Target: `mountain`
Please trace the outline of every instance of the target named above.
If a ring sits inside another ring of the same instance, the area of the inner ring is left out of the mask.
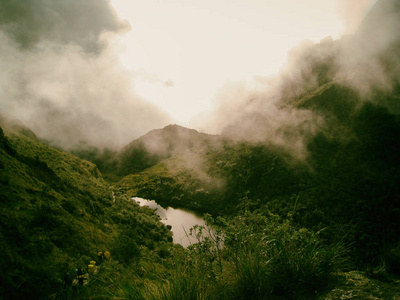
[[[136,173],[154,165],[164,159],[190,152],[200,152],[206,148],[211,146],[218,142],[218,136],[201,133],[193,129],[189,129],[178,125],[170,125],[160,129],[155,129],[133,141],[122,149],[118,154],[118,171],[119,175],[126,175]]]
[[[137,173],[155,165],[165,159],[181,155],[187,153],[196,153],[201,152],[208,147],[212,147],[218,145],[221,138],[216,135],[212,135],[199,132],[193,129],[186,128],[178,125],[169,125],[160,129],[155,129],[140,137],[119,150],[101,149],[81,143],[70,152],[79,157],[90,161],[96,164],[106,179],[111,181],[116,182],[126,175]]]
[[[169,125],[161,129],[156,129],[151,131],[145,135],[133,141],[125,147],[123,148],[122,153],[129,151],[130,149],[140,147],[139,145],[143,145],[149,153],[157,155],[161,157],[169,157],[189,151],[199,151],[213,143],[217,140],[217,136],[199,132],[193,129],[186,128],[178,125]]]
[[[225,134],[229,136],[240,131],[245,139],[234,139],[206,134],[176,125],[154,130],[132,142],[118,152],[84,148],[80,155],[92,159],[97,165],[39,142],[35,134],[22,124],[2,118],[0,134],[0,239],[1,297],[6,298],[36,298],[53,294],[62,287],[61,281],[66,269],[72,271],[79,265],[87,265],[99,249],[112,251],[112,259],[86,289],[94,294],[80,294],[81,298],[131,297],[141,299],[186,299],[200,294],[211,299],[242,299],[251,294],[254,300],[267,297],[309,299],[344,298],[351,294],[364,298],[372,296],[391,298],[398,293],[400,271],[399,244],[400,226],[400,109],[400,74],[397,29],[399,7],[395,0],[379,0],[355,35],[337,41],[327,40],[307,48],[295,61],[296,75],[282,74],[281,95],[274,108],[280,119],[261,111],[244,110],[246,106],[270,108],[262,96],[245,99],[238,109],[246,123],[233,119]],[[199,243],[186,249],[171,246],[171,234],[154,213],[131,202],[128,196],[140,196],[155,200],[164,206],[182,207],[201,213],[211,213],[205,218],[218,229],[208,239],[200,233],[211,228],[197,228]],[[302,116],[299,122],[280,123],[277,131],[271,130],[269,116],[273,121],[290,120]],[[265,137],[272,133],[286,143],[274,143]],[[115,180],[111,188],[100,173],[105,173]],[[225,237],[223,250],[217,245]]]
[[[79,266],[86,267],[92,259],[96,259],[98,251],[110,251],[114,258],[122,262],[132,258],[132,252],[137,258],[140,252],[139,247],[147,247],[154,249],[158,245],[172,241],[171,234],[152,211],[144,209],[109,187],[94,164],[39,142],[33,132],[19,122],[2,117],[0,131],[0,271],[0,299],[35,299],[48,296],[62,288],[62,279],[68,271],[72,275]]]
[[[279,101],[278,120],[263,110],[251,111],[247,107],[270,107],[261,105],[266,99],[262,97],[252,97],[243,101],[241,119],[233,119],[225,134],[230,136],[240,132],[245,139],[220,143],[218,147],[206,147],[207,151],[197,153],[196,157],[176,152],[177,157],[159,156],[153,160],[147,169],[125,177],[119,183],[124,190],[156,200],[164,205],[183,207],[216,215],[235,215],[242,209],[265,213],[275,213],[283,217],[290,215],[298,226],[317,230],[334,225],[346,228],[354,254],[353,259],[359,266],[378,259],[383,244],[392,249],[396,248],[400,231],[400,184],[400,160],[398,154],[400,150],[400,62],[398,22],[399,7],[396,1],[381,0],[373,7],[356,34],[337,41],[327,40],[306,49],[294,66],[300,78],[283,75],[281,87],[282,97]],[[280,144],[266,138],[271,131],[270,120],[289,121],[300,116],[299,122],[282,123],[274,133],[275,140],[284,141]],[[168,142],[162,139],[162,153],[167,149]]]

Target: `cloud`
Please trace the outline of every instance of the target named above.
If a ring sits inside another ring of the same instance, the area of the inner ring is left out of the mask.
[[[222,88],[215,98],[215,110],[197,120],[196,127],[201,130],[214,133],[221,133],[237,139],[254,141],[277,145],[293,153],[296,157],[303,158],[307,155],[306,142],[308,137],[322,130],[327,131],[323,116],[312,110],[293,108],[288,104],[305,100],[308,96],[318,94],[319,89],[329,88],[330,84],[343,85],[350,87],[358,92],[362,101],[371,101],[375,93],[381,91],[389,91],[399,82],[400,66],[399,62],[400,36],[398,30],[400,26],[400,5],[394,0],[380,0],[364,20],[355,34],[351,36],[345,36],[337,40],[327,37],[316,44],[310,41],[305,41],[296,46],[289,52],[287,62],[278,75],[268,78],[255,78],[252,83],[242,82],[232,83]],[[398,106],[398,100],[394,103],[380,103],[380,105],[391,105],[391,112]]]
[[[173,87],[175,84],[171,79],[163,80],[157,75],[152,73],[146,72],[146,71],[142,69],[140,70],[136,70],[135,72],[135,76],[140,79],[147,82],[152,83],[160,84],[165,87]]]
[[[107,0],[60,0],[56,1],[46,0],[32,0],[28,1],[14,0],[2,0],[0,3],[0,26],[5,33],[18,44],[21,48],[26,49],[33,47],[43,41],[53,41],[62,44],[66,44],[71,43],[79,45],[87,51],[97,52],[101,51],[102,43],[100,40],[101,34],[107,31],[115,32],[129,27],[128,23],[120,21],[116,16],[114,11],[111,9]]]
[[[344,25],[346,33],[354,33],[358,28],[371,6],[377,0],[354,0],[350,1],[346,0],[339,0],[339,12],[342,18]]]
[[[153,105],[146,102],[138,96],[132,88],[131,75],[120,66],[117,55],[107,42],[115,35],[128,26],[118,19],[107,0],[62,0],[58,1],[42,0],[23,1],[15,0],[0,1],[0,70],[0,110],[12,115],[22,121],[40,137],[55,142],[68,149],[81,141],[100,147],[121,147],[140,135],[155,127],[167,125],[172,119]]]
[[[72,147],[81,140],[97,146],[120,147],[150,130],[171,123],[172,119],[158,108],[145,101],[135,93],[132,78],[157,83],[167,87],[173,87],[175,83],[142,71],[130,74],[120,66],[119,59],[110,44],[114,36],[129,28],[129,23],[119,20],[107,0],[33,0],[29,1],[2,0],[0,7],[0,109],[17,117],[44,139],[54,140],[66,147]],[[306,41],[296,47],[290,52],[287,63],[278,76],[271,78],[256,77],[251,84],[243,82],[228,84],[218,92],[213,113],[200,119],[195,127],[206,132],[221,133],[243,138],[276,143],[303,154],[301,136],[306,132],[314,132],[322,120],[312,112],[304,110],[290,110],[283,104],[333,79],[356,88],[365,97],[378,86],[383,89],[390,89],[397,80],[400,68],[399,55],[392,55],[399,44],[398,33],[400,19],[398,5],[395,0],[380,0],[353,37],[345,37],[339,40],[326,39],[317,44]],[[346,10],[360,15],[361,7]],[[387,73],[388,65],[392,71]],[[356,3],[365,3],[361,0]]]
[[[250,85],[246,82],[232,82],[221,89],[216,97],[217,101],[215,110],[210,114],[204,117],[197,125],[201,130],[212,133],[220,133],[226,137],[236,140],[258,142],[281,147],[298,158],[304,158],[306,155],[306,151],[303,138],[305,133],[309,134],[313,134],[322,121],[320,117],[307,110],[295,109],[290,109],[282,107],[280,88],[282,83],[280,77],[263,78],[259,77]]]
[[[340,70],[337,75],[344,79],[348,84],[355,88],[366,98],[377,89],[384,90],[390,90],[399,79],[400,69],[400,36],[399,32],[400,24],[400,4],[395,0],[379,0],[373,7],[370,12],[360,25],[353,38],[350,42],[344,44],[340,58]]]
[[[165,87],[171,87],[175,86],[175,83],[170,79],[166,80],[165,82],[163,82]]]

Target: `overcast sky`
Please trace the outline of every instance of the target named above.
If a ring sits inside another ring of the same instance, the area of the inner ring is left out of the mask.
[[[202,111],[211,109],[216,90],[230,81],[244,80],[249,81],[255,76],[267,76],[277,73],[285,61],[288,50],[306,39],[317,42],[326,37],[339,38],[342,34],[353,33],[375,0],[251,0],[129,0],[112,0],[112,4],[121,18],[127,20],[131,27],[129,31],[119,37],[117,45],[120,60],[125,68],[133,72],[132,84],[136,92],[148,101],[156,104],[183,124]]]
[[[222,102],[229,106],[232,101],[241,101],[239,94],[226,93],[226,86],[239,86],[230,90],[247,90],[258,84],[251,79],[276,74],[286,61],[288,51],[306,40],[317,43],[328,35],[335,39],[355,30],[375,0],[130,0],[0,0],[0,111],[19,119],[41,137],[68,148],[82,142],[102,147],[119,148],[153,129],[174,123],[193,128],[205,116],[204,111],[216,111]],[[219,132],[222,128],[213,128],[213,132]]]

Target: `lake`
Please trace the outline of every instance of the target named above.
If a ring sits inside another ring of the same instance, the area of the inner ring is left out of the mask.
[[[155,211],[160,217],[162,223],[172,226],[171,230],[173,234],[173,243],[180,244],[184,247],[186,247],[193,243],[197,241],[190,236],[190,240],[185,233],[189,234],[190,228],[196,225],[205,225],[205,221],[199,216],[191,212],[180,209],[176,209],[169,207],[166,209],[159,205],[153,200],[148,200],[141,198],[137,197],[133,197],[132,200],[136,201],[140,206],[147,206]]]

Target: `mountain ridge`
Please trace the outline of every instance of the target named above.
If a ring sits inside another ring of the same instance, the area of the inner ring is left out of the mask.
[[[68,273],[72,275],[79,266],[87,266],[91,260],[97,260],[97,251],[110,251],[115,259],[128,262],[132,253],[139,255],[139,246],[153,248],[172,241],[171,233],[160,221],[154,212],[141,208],[125,196],[114,190],[103,179],[96,165],[63,151],[52,148],[24,134],[26,127],[18,134],[19,126],[13,122],[7,125],[7,135],[0,129],[0,246],[2,250],[0,254],[0,298],[9,299],[36,299],[47,297],[61,289],[63,277]],[[129,243],[130,250],[126,250],[126,246],[120,242]],[[131,235],[136,236],[133,244]]]
[[[135,144],[142,143],[149,152],[169,156],[191,149],[197,149],[213,139],[218,135],[213,135],[197,131],[197,130],[185,127],[175,124],[171,124],[159,129],[154,129],[142,136],[134,140],[120,150],[124,152],[130,148],[135,146]]]
[[[334,57],[337,47],[321,58],[318,50],[338,45],[329,41],[310,50],[317,53],[307,61],[304,81],[288,83],[285,109],[308,111],[322,117],[324,121],[312,133],[300,128],[283,128],[290,137],[301,137],[307,155],[299,159],[279,145],[251,140],[228,140],[223,136],[205,134],[176,124],[153,130],[133,141],[119,152],[92,153],[101,164],[97,166],[121,177],[112,184],[104,180],[96,165],[41,143],[27,127],[16,125],[0,131],[0,238],[0,279],[4,298],[34,298],[61,288],[64,269],[72,271],[79,265],[87,265],[99,250],[110,250],[113,258],[99,273],[98,285],[84,287],[98,297],[105,290],[104,295],[132,297],[134,292],[154,290],[160,296],[170,287],[188,291],[192,284],[198,288],[192,295],[201,294],[244,299],[249,292],[262,291],[258,298],[307,296],[293,293],[293,285],[301,291],[304,286],[311,284],[309,299],[324,299],[324,291],[335,288],[330,294],[336,299],[349,297],[363,277],[363,282],[382,281],[377,287],[365,286],[366,294],[382,297],[382,285],[397,291],[400,272],[399,244],[400,226],[400,119],[398,105],[400,97],[399,70],[396,65],[386,63],[399,57],[395,47],[369,58],[377,58],[372,66],[382,67],[394,79],[389,89],[376,85],[366,98],[351,76],[336,79],[337,63]],[[125,193],[146,197],[166,206],[181,207],[212,215],[217,225],[229,234],[225,248],[216,254],[210,240],[187,249],[172,246],[170,233],[150,209],[138,207]],[[329,258],[336,255],[331,249],[342,249],[348,264],[332,271]],[[361,67],[353,73],[368,81],[372,72],[363,74],[362,70],[372,70],[369,61],[358,60]],[[269,130],[261,115],[256,129],[262,133]],[[336,279],[340,277],[347,282],[327,281],[327,273]],[[318,249],[303,260],[304,249]],[[327,264],[317,268],[313,265],[327,257]],[[256,127],[249,126],[249,136]],[[378,4],[395,2],[380,0]],[[179,260],[184,262],[174,270]],[[237,123],[232,132],[243,124]],[[341,284],[344,290],[337,289]]]
[[[183,154],[186,152],[197,152],[202,151],[206,148],[216,144],[221,138],[217,135],[212,135],[199,132],[196,130],[173,124],[160,129],[155,129],[133,141],[119,151],[117,155],[118,167],[117,173],[123,176],[141,171],[156,164],[164,159]]]

